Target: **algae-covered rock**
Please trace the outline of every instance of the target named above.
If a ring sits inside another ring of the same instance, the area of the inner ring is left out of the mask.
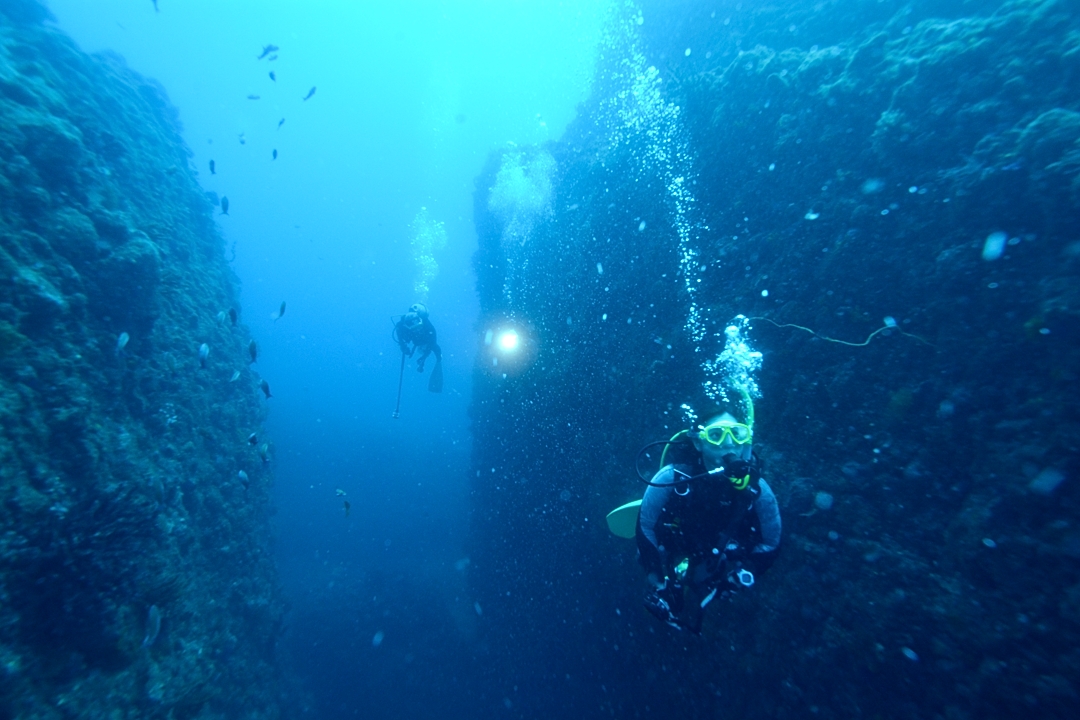
[[[268,551],[268,466],[257,461],[244,440],[263,416],[252,383],[227,383],[249,340],[245,329],[216,321],[221,308],[237,306],[236,282],[225,262],[222,239],[188,162],[175,115],[160,86],[136,75],[115,55],[88,57],[57,31],[40,23],[48,13],[32,0],[2,0],[0,10],[0,663],[0,718],[109,717],[276,717],[279,712],[274,680],[279,673],[273,645],[282,613]],[[258,610],[237,612],[226,601],[241,581]],[[191,349],[204,341],[215,347],[205,372],[196,374]],[[149,607],[157,608],[161,633],[146,643]],[[236,477],[242,468],[252,482],[241,493]],[[228,555],[207,549],[229,546]]]
[[[47,237],[55,252],[79,268],[86,267],[100,258],[107,246],[100,240],[96,229],[92,221],[76,208],[67,206],[58,209],[48,223]]]

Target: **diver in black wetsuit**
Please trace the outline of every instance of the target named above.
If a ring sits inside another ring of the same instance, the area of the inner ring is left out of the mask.
[[[417,361],[417,372],[423,372],[426,360],[433,352],[435,356],[436,363],[429,381],[429,390],[433,392],[441,392],[442,386],[441,349],[437,343],[435,329],[429,320],[427,307],[421,303],[414,303],[395,325],[392,337],[398,344],[404,356],[411,357],[419,350],[420,355]]]
[[[684,456],[661,468],[651,480],[640,506],[636,535],[640,561],[647,571],[650,588],[644,606],[657,618],[678,629],[700,632],[703,609],[719,594],[724,594],[753,585],[755,575],[769,568],[778,553],[781,536],[781,520],[775,495],[758,470],[757,457],[752,453],[753,411],[750,405],[748,424],[741,423],[728,413],[719,414],[696,429],[678,434]],[[693,602],[683,602],[688,594]]]

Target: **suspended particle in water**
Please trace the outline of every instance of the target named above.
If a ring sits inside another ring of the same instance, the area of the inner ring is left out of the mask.
[[[638,231],[641,232],[645,230],[646,226],[646,221],[642,220],[644,221],[641,221],[638,227]]]
[[[599,275],[603,275],[604,270],[603,269],[602,263],[598,262],[597,261],[596,268]]]
[[[826,492],[823,491],[816,493],[814,500],[815,507],[820,510],[826,511],[832,508],[834,501],[833,496]]]
[[[372,646],[376,648],[380,646],[385,636],[384,631],[377,631],[374,635],[372,639]]]
[[[982,254],[983,261],[993,261],[999,259],[1002,255],[1004,251],[1008,237],[1006,233],[1000,231],[996,231],[988,235],[984,243]]]
[[[863,193],[868,195],[880,192],[884,189],[885,185],[883,180],[876,178],[870,178],[862,183],[860,188]]]

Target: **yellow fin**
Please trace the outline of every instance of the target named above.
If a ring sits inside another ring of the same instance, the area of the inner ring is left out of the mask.
[[[641,500],[636,500],[625,504],[611,511],[607,516],[608,526],[612,533],[619,537],[630,539],[635,537],[637,522]]]

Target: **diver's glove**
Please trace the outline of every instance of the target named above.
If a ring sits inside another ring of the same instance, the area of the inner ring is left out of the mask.
[[[651,589],[644,598],[644,607],[657,619],[677,629],[683,629],[678,620],[678,615],[682,611],[683,601],[683,589],[677,582],[673,582],[670,578],[665,578],[664,585]]]

